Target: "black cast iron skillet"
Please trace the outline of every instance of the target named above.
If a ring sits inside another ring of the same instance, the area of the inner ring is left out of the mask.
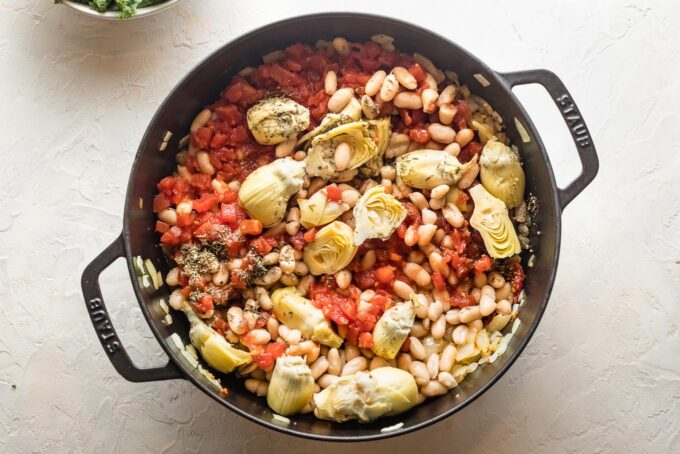
[[[385,17],[351,13],[326,13],[288,19],[260,28],[225,45],[203,61],[180,82],[165,100],[149,124],[134,161],[127,191],[122,234],[84,269],[82,286],[87,308],[97,334],[114,367],[124,378],[135,382],[186,379],[227,408],[268,428],[312,439],[339,441],[362,441],[380,439],[417,430],[453,414],[471,402],[496,382],[518,357],[535,330],[546,307],[557,270],[561,231],[560,213],[594,178],[598,170],[598,159],[591,137],[579,111],[563,83],[551,72],[542,69],[498,74],[468,52],[447,39],[420,27]],[[364,41],[377,32],[393,36],[400,51],[424,53],[440,68],[454,70],[473,92],[487,100],[503,117],[510,140],[520,148],[527,176],[527,190],[538,197],[540,208],[539,224],[542,233],[536,240],[537,257],[533,268],[526,268],[526,302],[520,313],[521,324],[504,354],[496,362],[479,368],[450,393],[428,401],[404,414],[368,424],[348,423],[340,424],[317,420],[311,415],[294,416],[290,425],[284,426],[273,419],[264,399],[254,397],[234,375],[221,376],[222,383],[230,390],[225,399],[179,353],[168,337],[177,331],[188,344],[188,324],[183,314],[174,314],[174,324],[166,327],[161,321],[164,315],[158,303],[161,297],[168,301],[169,289],[165,285],[158,291],[140,286],[134,270],[132,258],[138,256],[151,259],[164,274],[169,270],[154,229],[155,217],[151,210],[151,203],[159,180],[173,171],[179,138],[183,136],[196,113],[216,99],[235,73],[245,66],[257,66],[263,55],[296,42],[313,43],[317,40],[343,36],[352,41]],[[118,257],[126,257],[133,287],[142,311],[158,341],[170,358],[166,366],[141,370],[131,361],[110,320],[98,283],[99,274]],[[532,122],[511,90],[514,85],[540,83],[552,98],[568,126],[575,143],[583,168],[581,174],[565,188],[557,187],[546,150]],[[157,150],[167,130],[175,132],[165,152]],[[526,130],[531,141],[524,144],[516,127],[516,119]],[[474,79],[473,74],[481,74],[491,83],[485,89]],[[379,429],[403,422],[400,428],[385,433]],[[144,200],[143,209],[139,204],[139,197]]]

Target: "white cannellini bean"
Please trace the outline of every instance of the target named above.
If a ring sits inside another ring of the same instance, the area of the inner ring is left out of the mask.
[[[393,101],[394,105],[399,108],[410,109],[417,110],[415,109],[420,109],[423,107],[422,100],[421,96],[414,92],[401,92],[396,94]]]
[[[177,205],[176,210],[177,214],[182,215],[186,215],[191,214],[191,213],[193,209],[193,202],[191,201],[183,201]]]
[[[357,356],[346,362],[346,363],[342,370],[341,376],[351,375],[357,372],[366,370],[368,366],[368,362],[366,357],[361,356]]]
[[[381,176],[386,179],[390,180],[394,180],[396,177],[396,168],[393,166],[387,165],[385,165],[381,167],[380,172]]]
[[[353,345],[346,345],[344,350],[345,354],[345,361],[349,361],[361,355],[359,348]]]
[[[352,89],[348,87],[346,87],[337,90],[333,95],[329,98],[327,106],[329,111],[333,113],[337,113],[344,109],[350,101],[354,93]]]
[[[458,110],[451,104],[444,104],[439,107],[438,117],[441,123],[445,125],[451,125]]]
[[[418,209],[423,210],[429,207],[428,202],[424,195],[420,192],[413,192],[409,194],[409,198],[411,201]]]
[[[254,329],[249,331],[247,335],[250,343],[257,345],[263,345],[267,343],[271,340],[271,335],[267,330],[263,329]]]
[[[488,274],[488,282],[494,289],[498,289],[502,288],[505,284],[505,280],[501,273],[495,271]]]
[[[373,96],[377,94],[380,90],[387,75],[385,71],[380,70],[373,74],[366,84],[365,89],[365,93],[369,96]]]
[[[475,162],[468,171],[464,174],[462,178],[458,181],[457,186],[460,189],[467,189],[477,177],[479,173],[480,169],[479,165]]]
[[[459,144],[461,148],[464,147],[471,142],[474,137],[474,130],[467,128],[463,128],[456,133],[455,138],[455,142]]]
[[[428,131],[432,139],[440,143],[449,144],[455,141],[456,135],[455,131],[451,127],[443,125],[439,123],[433,123],[428,126]]]
[[[377,260],[376,254],[374,250],[368,250],[364,256],[361,260],[361,265],[363,270],[368,270],[372,268],[375,264]]]
[[[337,146],[334,153],[334,161],[337,171],[342,171],[346,170],[349,166],[351,159],[351,148],[349,144],[345,142],[340,142]]]
[[[406,353],[400,353],[397,358],[397,367],[403,370],[408,371],[412,361],[410,354]]]
[[[267,271],[261,278],[254,280],[254,283],[261,286],[268,286],[272,285],[277,282],[281,278],[283,274],[280,267],[274,266]]]
[[[456,157],[460,154],[461,148],[458,144],[454,142],[448,145],[443,149],[452,156]]]
[[[436,210],[442,210],[446,203],[446,199],[442,198],[438,199],[431,199],[429,205],[431,209]]]
[[[464,345],[467,340],[469,330],[467,326],[462,324],[457,326],[452,333],[452,339],[455,344],[460,345]]]
[[[318,378],[317,382],[321,388],[325,389],[334,383],[338,380],[339,380],[339,376],[330,374],[324,374]]]
[[[476,306],[468,306],[460,309],[460,315],[459,315],[461,323],[468,323],[481,318],[482,316],[479,306],[475,305]]]
[[[337,89],[337,76],[335,71],[327,71],[324,81],[324,90],[329,96],[334,94]]]
[[[453,203],[447,203],[442,210],[443,215],[445,220],[451,225],[456,228],[462,227],[465,221],[464,217],[459,208]]]
[[[422,386],[420,392],[427,397],[431,397],[446,394],[448,390],[447,387],[442,384],[439,381],[433,380]]]
[[[420,340],[414,336],[410,336],[409,345],[409,350],[412,357],[418,360],[424,360],[426,353],[425,349]]]
[[[455,361],[455,355],[457,351],[455,346],[452,344],[448,344],[441,353],[439,365],[439,371],[448,371],[452,368]]]
[[[276,145],[275,154],[277,158],[281,158],[289,156],[293,151],[296,145],[296,138],[293,138]]]
[[[443,306],[441,302],[441,301],[436,300],[428,305],[428,319],[432,321],[439,319],[443,312]]]
[[[244,334],[248,330],[248,326],[244,318],[244,313],[241,307],[233,306],[228,309],[227,314],[227,320],[229,327],[235,334],[240,335]]]
[[[418,238],[417,242],[419,246],[423,247],[429,244],[433,237],[437,229],[437,225],[422,225],[418,227]]]
[[[452,374],[446,371],[443,371],[439,373],[436,380],[448,389],[451,389],[457,385],[457,383],[455,379]]]
[[[191,124],[190,128],[190,132],[196,132],[200,128],[204,126],[210,119],[213,113],[208,109],[204,109],[195,117]]]
[[[404,282],[400,280],[395,280],[393,286],[393,290],[397,296],[399,296],[403,301],[408,300],[413,293],[415,293],[411,286]]]
[[[389,102],[393,100],[398,92],[399,86],[398,82],[394,74],[388,74],[385,78],[380,89],[379,98],[384,102]]]
[[[229,271],[227,266],[224,263],[217,272],[212,275],[212,281],[214,285],[218,286],[225,286],[229,279]]]
[[[269,298],[269,292],[263,287],[255,287],[255,296],[260,304],[260,307],[266,311],[271,311],[273,306],[271,298]]]
[[[158,213],[159,220],[171,226],[177,225],[177,213],[175,209],[171,208],[166,208]],[[178,284],[173,284],[176,285]]]
[[[377,118],[379,114],[379,110],[374,101],[371,97],[367,95],[363,95],[361,98],[360,103],[362,110],[363,114],[369,119],[373,119]]]
[[[214,175],[217,171],[210,161],[209,153],[205,151],[199,151],[196,156],[196,160],[201,173],[209,175]]]
[[[405,68],[400,66],[392,68],[392,73],[396,78],[398,82],[408,90],[416,90],[418,83],[414,76]]]
[[[496,300],[499,301],[505,299],[509,299],[512,293],[511,287],[510,283],[506,282],[502,288],[496,290]]]
[[[417,385],[422,386],[428,383],[430,379],[429,376],[429,372],[426,366],[423,362],[419,361],[412,361],[409,366],[408,370],[414,377]]]
[[[328,353],[327,358],[329,365],[328,370],[327,368],[327,373],[332,375],[339,376],[342,370],[342,364],[339,352],[337,348],[331,348]]]
[[[433,271],[442,272],[443,269],[447,267],[441,254],[436,251],[432,251],[428,256],[428,260]]]
[[[507,315],[511,314],[512,310],[512,306],[510,302],[506,299],[503,299],[498,302],[496,306],[496,309],[498,313],[503,315]]]
[[[340,185],[342,192],[342,201],[347,204],[350,208],[354,207],[354,206],[360,197],[360,193],[355,189],[351,187],[345,188]]]
[[[443,184],[437,186],[431,190],[430,197],[436,199],[440,199],[446,196],[450,189],[449,185]]]
[[[179,283],[179,273],[180,271],[178,267],[175,267],[172,269],[167,273],[165,281],[167,285],[172,286],[177,286]]]
[[[428,300],[425,296],[421,294],[416,294],[418,295],[414,295],[416,304],[415,311],[417,317],[422,319],[427,317],[428,312],[429,308],[429,304],[430,304]]]
[[[369,366],[369,370],[374,370],[383,367],[387,367],[388,365],[387,361],[380,357],[376,356],[372,358]]]
[[[435,212],[430,210],[426,208],[422,210],[422,222],[425,224],[435,224],[437,220],[437,216]]]
[[[434,339],[441,339],[444,337],[446,329],[446,319],[444,315],[441,315],[431,326],[431,334]]]
[[[332,40],[332,46],[335,51],[341,56],[345,56],[349,54],[351,49],[348,40],[343,37],[337,37]]]
[[[422,103],[422,107],[424,112],[430,114],[434,113],[437,109],[437,104],[438,94],[436,90],[432,88],[426,88],[421,94]]]
[[[448,311],[447,311],[445,315],[446,320],[448,324],[454,325],[458,325],[460,322],[460,310],[458,309],[452,309]]]
[[[278,333],[280,325],[277,319],[273,317],[269,317],[266,324],[267,331],[268,331],[272,339],[276,339],[278,337]]]
[[[410,247],[415,245],[418,241],[418,229],[414,226],[416,225],[412,225],[407,228],[404,238],[404,241],[406,245]]]
[[[446,104],[450,104],[454,101],[456,92],[456,87],[453,85],[447,85],[442,91],[437,100],[437,105],[440,107]]]
[[[420,338],[425,336],[428,334],[428,330],[423,326],[422,322],[419,321],[415,321],[411,327],[410,331],[410,335]]]
[[[182,293],[181,289],[177,289],[172,292],[169,298],[169,304],[172,308],[179,311],[186,302],[186,299]]]
[[[315,380],[319,379],[328,369],[329,364],[328,360],[324,357],[320,357],[310,366],[311,374]]]
[[[474,279],[474,283],[476,287],[481,289],[483,286],[487,284],[487,277],[485,273],[478,273],[480,274],[475,274]]]
[[[352,274],[348,269],[344,269],[339,271],[335,274],[335,279],[337,284],[340,289],[347,289],[351,282],[352,278]]]
[[[439,355],[436,353],[432,353],[427,360],[426,366],[431,379],[436,378],[439,372]]]

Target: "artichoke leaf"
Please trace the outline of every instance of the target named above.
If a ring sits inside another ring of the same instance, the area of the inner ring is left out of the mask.
[[[288,98],[282,97],[273,97],[264,99],[260,101],[248,110],[247,115],[247,124],[253,136],[258,143],[265,145],[275,145],[295,137],[300,132],[309,127],[310,116],[309,110],[305,107]]]
[[[286,287],[278,289],[272,293],[271,297],[273,306],[273,312],[277,319],[289,328],[294,329],[298,329],[304,337],[334,348],[338,348],[344,340],[334,332],[329,322],[324,316],[322,311],[313,305],[311,301],[307,299],[294,287]]]
[[[239,202],[246,210],[251,218],[261,221],[264,227],[270,227],[279,223],[284,217],[290,197],[301,189],[304,181],[305,171],[305,164],[290,158],[280,158],[257,169],[248,176],[239,189]]]
[[[484,147],[480,156],[479,162],[480,166],[480,179],[486,190],[494,196],[503,201],[508,208],[514,208],[522,204],[524,196],[525,186],[525,174],[520,162],[518,154],[509,147],[502,143],[497,141],[488,141]]]
[[[360,169],[362,173],[367,176],[378,176],[383,163],[383,158],[386,150],[389,145],[391,133],[391,121],[390,117],[384,117],[379,119],[369,121],[371,135],[374,141],[377,145],[377,151],[376,155],[365,163]]]
[[[345,212],[349,210],[349,206],[343,203],[339,203],[335,201],[329,201],[327,198],[327,188],[323,188],[314,194],[308,199],[299,199],[298,203],[301,213],[300,221],[303,226],[308,229],[312,227],[324,225],[336,219]]]
[[[409,335],[415,319],[415,309],[412,301],[407,301],[396,305],[385,311],[374,327],[373,334],[373,342],[372,351],[377,355],[388,360],[395,358],[405,340]]]
[[[386,241],[402,222],[406,219],[407,211],[404,207],[395,197],[385,192],[385,188],[381,185],[377,185],[367,190],[357,202],[354,208],[353,213],[355,221],[354,244],[358,246],[367,239],[374,238],[379,238]]]
[[[308,267],[311,274],[316,276],[324,274],[333,274],[343,269],[350,263],[357,251],[357,248],[354,243],[354,234],[352,229],[345,223],[339,221],[335,221],[322,228],[316,233],[314,241],[304,247],[303,254],[303,261]]]
[[[200,318],[196,314],[189,304],[185,302],[180,309],[186,314],[190,324],[189,336],[192,344],[200,353],[203,358],[210,366],[219,371],[225,373],[230,373],[237,367],[244,364],[250,363],[252,359],[249,353],[235,348],[221,335],[209,326]]]
[[[373,421],[382,416],[390,416],[402,413],[416,405],[418,398],[418,391],[416,383],[412,375],[404,370],[392,367],[382,367],[368,372],[359,372],[355,374],[342,377],[330,386],[313,396],[313,401],[316,415],[321,419],[342,422],[353,419],[357,419],[361,422],[368,422]]]
[[[470,221],[470,225],[480,232],[486,248],[490,256],[496,259],[510,257],[521,252],[521,246],[508,212],[506,204],[492,195],[479,183],[468,191],[474,202],[474,209]]]
[[[277,359],[268,388],[267,397],[267,402],[270,408],[278,414],[285,416],[297,413],[312,399],[314,391],[314,380],[309,367],[306,363],[305,359],[299,356],[282,356]]]
[[[308,175],[321,177],[333,181],[339,174],[334,161],[334,155],[337,145],[344,142],[350,146],[351,154],[350,163],[346,170],[352,170],[358,168],[376,155],[378,150],[369,130],[369,123],[362,121],[356,121],[337,126],[328,131],[315,137],[312,141],[305,160]]]
[[[396,162],[397,174],[403,181],[408,186],[420,189],[430,189],[443,184],[452,185],[459,181],[462,177],[476,162],[476,157],[467,163],[461,164],[457,158],[443,151],[437,150],[417,150],[405,154],[399,157]]]

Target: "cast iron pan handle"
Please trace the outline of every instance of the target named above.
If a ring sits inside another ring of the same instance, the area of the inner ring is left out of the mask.
[[[595,147],[587,127],[579,110],[564,84],[554,73],[544,69],[539,69],[500,74],[511,86],[538,83],[545,88],[558,108],[568,127],[577,149],[582,165],[582,170],[580,175],[564,189],[559,189],[559,198],[562,210],[580,193],[585,189],[595,177],[598,171],[599,163]]]
[[[98,280],[101,272],[105,269],[116,259],[125,255],[122,234],[87,266],[82,275],[81,284],[88,312],[98,337],[114,368],[126,379],[133,382],[139,382],[158,381],[172,379],[185,378],[177,367],[171,360],[164,366],[156,368],[142,369],[135,366],[120,341],[112,324],[103,300]]]

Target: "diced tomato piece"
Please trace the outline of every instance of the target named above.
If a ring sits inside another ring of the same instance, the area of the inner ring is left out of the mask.
[[[193,174],[191,177],[190,184],[198,189],[204,191],[209,191],[212,187],[212,180],[210,176],[205,174]]]
[[[492,260],[488,255],[483,255],[479,259],[474,262],[474,266],[475,274],[480,274],[490,269],[493,264]]]
[[[208,294],[205,294],[200,297],[198,304],[194,306],[199,312],[207,312],[213,309],[213,300],[212,296]]]
[[[195,218],[195,214],[194,213],[191,213],[187,214],[178,214],[177,217],[177,226],[182,227],[190,226],[193,222]]]
[[[167,223],[157,220],[155,226],[155,231],[160,233],[162,234],[169,231],[170,227]]]
[[[239,125],[231,130],[228,135],[227,142],[232,145],[237,145],[244,144],[249,141],[248,131],[243,125]]]
[[[298,232],[298,233],[290,237],[289,242],[293,245],[296,250],[302,250],[306,243],[305,244],[304,236],[303,232]]]
[[[370,303],[375,307],[381,312],[387,310],[391,304],[392,300],[387,296],[383,294],[378,293],[371,299]],[[378,292],[385,292],[382,290],[378,290]]]
[[[211,128],[205,127],[201,127],[191,134],[191,138],[192,144],[196,147],[200,149],[204,149],[208,147],[212,138],[213,132]]]
[[[329,201],[340,202],[342,199],[342,191],[339,187],[335,185],[331,185],[326,188],[327,190],[327,200]]]
[[[164,244],[171,246],[175,246],[180,244],[181,239],[182,229],[176,226],[173,226],[166,232],[162,234],[160,241]]]
[[[431,137],[427,129],[423,128],[414,128],[409,131],[409,138],[417,143],[424,144],[430,141]]]
[[[184,286],[181,291],[182,295],[186,298],[189,298],[193,290],[192,289],[190,286]]]
[[[303,234],[303,238],[306,243],[312,243],[315,239],[316,234],[316,230],[317,229],[313,228],[308,230]]]
[[[387,265],[377,268],[375,271],[375,278],[379,283],[384,284],[390,284],[394,280],[395,276],[395,267]]]
[[[358,344],[360,348],[369,349],[373,346],[373,340],[372,333],[370,332],[363,332],[359,334],[358,339]]]
[[[259,235],[262,231],[263,226],[261,221],[253,219],[246,219],[239,222],[239,230],[242,234],[247,235]]]
[[[217,131],[213,136],[211,140],[209,145],[211,149],[219,149],[226,143],[229,136],[227,134]]]
[[[243,209],[239,207],[237,203],[223,203],[221,206],[220,216],[220,220],[224,223],[229,225],[233,227],[237,226],[241,220],[246,219],[247,213]]]
[[[222,201],[226,203],[233,203],[237,201],[238,199],[238,193],[233,191],[227,191],[222,194]]]
[[[213,232],[214,226],[213,224],[209,222],[205,222],[196,229],[193,233],[194,237],[201,239],[207,237]]]
[[[270,252],[275,246],[276,248],[277,243],[275,239],[271,238],[260,237],[253,240],[251,244],[255,250],[259,254],[266,254]],[[274,245],[269,241],[270,239],[274,240]]]
[[[438,290],[442,290],[446,289],[446,282],[443,276],[439,271],[436,271],[432,273],[432,279],[434,287]]]
[[[374,276],[375,272],[371,270],[363,270],[354,274],[354,280],[357,284],[357,286],[363,290],[369,289],[374,287],[376,280]]]
[[[197,212],[202,213],[211,210],[216,206],[220,199],[220,197],[216,194],[207,193],[202,195],[199,199],[195,199],[193,202],[193,207]]]
[[[153,213],[157,213],[165,209],[170,207],[172,203],[165,194],[161,193],[155,196],[153,200]]]
[[[231,126],[235,126],[242,122],[243,117],[237,106],[233,104],[228,104],[230,105],[217,106],[214,111],[218,117],[222,120],[227,122]]]
[[[228,327],[228,323],[224,320],[220,318],[218,318],[211,324],[212,328],[216,330],[219,333],[223,335],[226,331]]]
[[[159,191],[166,192],[171,192],[174,187],[176,182],[176,178],[172,176],[168,176],[170,177],[165,177],[158,183],[157,187]]]
[[[425,80],[427,76],[426,71],[417,63],[415,63],[409,67],[408,71],[413,75],[417,82],[421,82]],[[429,87],[432,88],[437,88],[435,87]]]

